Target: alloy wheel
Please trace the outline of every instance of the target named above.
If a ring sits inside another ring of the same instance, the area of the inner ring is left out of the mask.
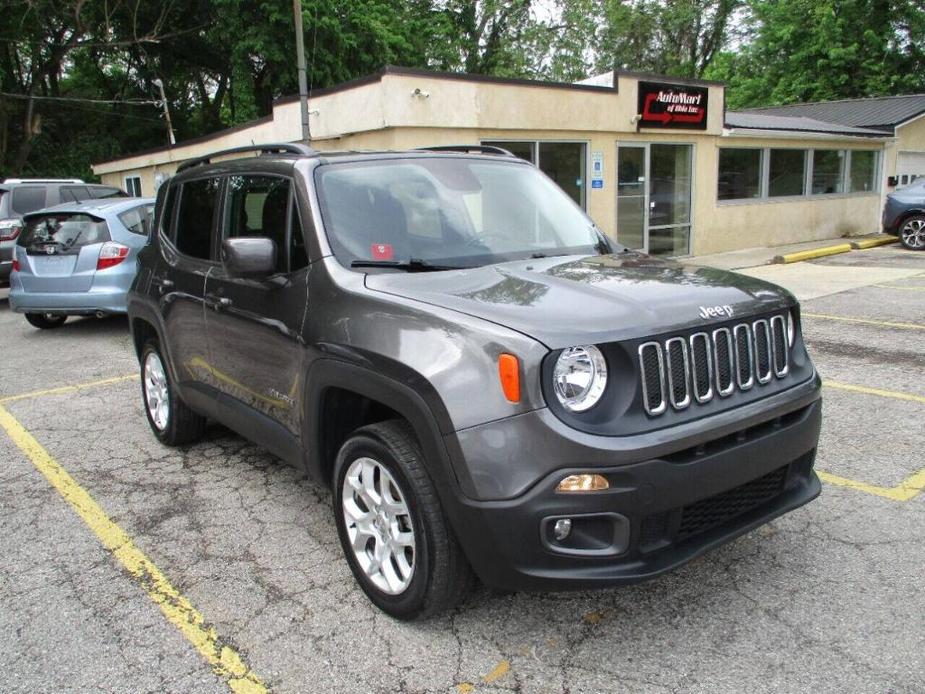
[[[409,509],[399,485],[385,466],[369,457],[361,457],[351,463],[344,478],[342,493],[342,505],[347,532],[355,558],[361,569],[378,590],[390,595],[397,595],[405,591],[411,583],[415,566],[415,535]]]
[[[925,220],[921,219],[911,219],[903,227],[901,231],[901,236],[902,240],[908,247],[918,249],[925,248]]]
[[[168,423],[170,411],[170,402],[166,375],[163,364],[158,354],[152,351],[146,355],[144,367],[144,388],[146,404],[151,420],[159,431],[164,431]]]

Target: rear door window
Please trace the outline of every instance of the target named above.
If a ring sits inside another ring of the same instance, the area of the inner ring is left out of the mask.
[[[111,240],[106,221],[86,214],[70,213],[53,214],[32,216],[26,220],[25,227],[18,241],[18,245],[26,248],[26,252],[31,255],[77,255],[83,247]]]
[[[210,260],[212,253],[212,234],[215,224],[216,210],[220,189],[220,182],[218,178],[209,178],[184,183],[181,188],[175,228],[175,244],[182,253],[195,258]]]
[[[93,198],[104,198],[125,197],[129,196],[119,188],[103,186],[90,186],[90,193]]]
[[[60,202],[75,202],[85,200],[91,198],[90,190],[85,186],[62,186],[59,191],[60,197]]]
[[[147,236],[152,228],[154,213],[154,205],[145,205],[133,208],[118,215],[120,220],[127,230],[137,235]]]
[[[43,186],[16,186],[12,192],[12,209],[16,214],[23,215],[40,209],[46,206],[46,188]]]

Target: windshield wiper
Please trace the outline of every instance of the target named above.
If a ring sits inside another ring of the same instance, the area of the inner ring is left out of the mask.
[[[463,267],[442,265],[433,264],[426,260],[418,258],[411,258],[405,262],[397,261],[375,260],[355,260],[351,262],[351,268],[392,268],[404,270],[410,272],[441,271],[464,269]]]

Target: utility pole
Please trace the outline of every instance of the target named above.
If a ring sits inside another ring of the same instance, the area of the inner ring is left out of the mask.
[[[159,90],[164,114],[168,131],[169,144],[173,147],[176,143],[176,141],[172,125],[168,105],[165,94],[162,80],[156,77],[152,82]]]
[[[308,94],[305,58],[301,0],[293,0],[293,7],[295,26],[299,91],[301,115],[301,131],[302,139],[305,144],[310,143],[310,133],[308,103]]]

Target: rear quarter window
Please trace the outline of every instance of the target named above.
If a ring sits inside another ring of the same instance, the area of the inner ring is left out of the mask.
[[[11,206],[14,213],[21,215],[41,209],[46,206],[46,188],[42,186],[18,186],[12,190]]]
[[[89,189],[85,186],[62,186],[59,190],[60,202],[74,202],[89,199],[91,196]]]
[[[120,220],[127,230],[132,233],[144,236],[148,236],[153,225],[154,211],[154,205],[144,205],[142,206],[133,208],[118,215]]]
[[[86,214],[72,213],[33,215],[26,219],[25,226],[17,244],[26,248],[27,253],[70,255],[77,255],[82,247],[111,240],[107,224],[104,220]]]

